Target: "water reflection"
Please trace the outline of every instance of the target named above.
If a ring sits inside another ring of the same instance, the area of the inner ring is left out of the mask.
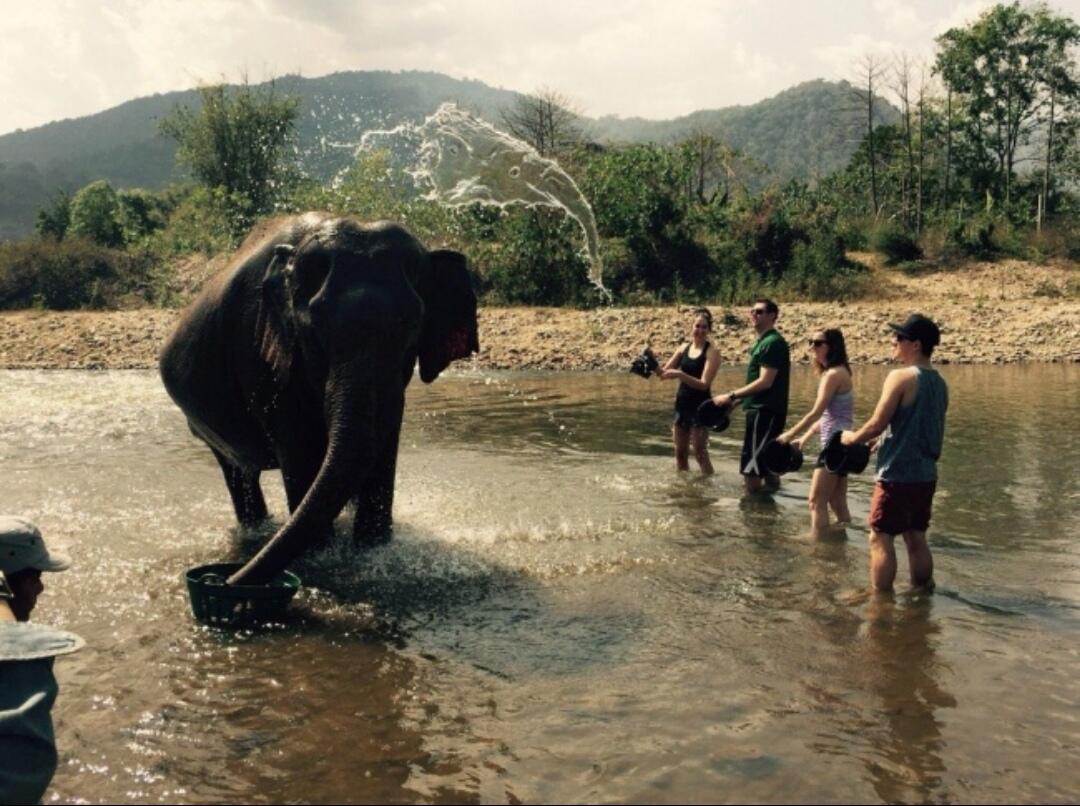
[[[915,594],[899,605],[891,596],[873,596],[867,608],[864,646],[869,684],[880,700],[878,726],[868,726],[867,737],[875,753],[864,760],[875,791],[883,803],[953,800],[942,780],[947,768],[942,757],[945,747],[939,710],[955,708],[958,703],[943,685],[950,671],[937,657],[936,646],[942,628],[932,616],[932,596]]]
[[[812,540],[806,503],[809,473],[788,474],[776,495],[744,500],[737,467],[739,440],[727,432],[711,440],[716,476],[676,475],[670,455],[670,389],[627,375],[464,373],[410,388],[399,468],[395,542],[372,551],[354,550],[343,518],[339,538],[298,566],[306,584],[286,622],[262,633],[222,636],[195,626],[180,575],[186,567],[248,553],[271,531],[238,531],[218,469],[149,373],[0,373],[0,450],[6,469],[0,509],[26,513],[77,560],[74,571],[50,583],[40,616],[86,636],[89,647],[62,665],[57,724],[63,760],[52,793],[57,801],[707,801],[1069,800],[1080,785],[1070,754],[1080,696],[1074,675],[1080,592],[1080,549],[1070,535],[1080,523],[1080,499],[1069,486],[1080,473],[1080,430],[1075,367],[945,370],[954,396],[931,535],[939,589],[931,598],[902,592],[892,601],[867,600],[866,516],[871,480],[851,478],[852,527]],[[792,382],[792,409],[810,405],[815,378],[800,369]],[[279,480],[267,473],[263,482],[276,524],[287,515]],[[885,368],[857,368],[856,384],[877,391]],[[858,394],[860,418],[868,416],[874,394]]]

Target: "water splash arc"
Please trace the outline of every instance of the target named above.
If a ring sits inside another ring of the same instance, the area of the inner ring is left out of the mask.
[[[562,211],[580,226],[584,240],[582,254],[589,264],[589,280],[601,291],[607,293],[602,283],[602,265],[596,221],[591,207],[572,178],[553,160],[542,156],[529,144],[501,131],[450,103],[444,103],[421,124],[406,123],[391,129],[364,132],[357,150],[357,157],[376,150],[387,150],[399,157],[407,153],[405,172],[410,175],[424,198],[449,206],[480,204],[504,208],[513,205],[556,208]]]

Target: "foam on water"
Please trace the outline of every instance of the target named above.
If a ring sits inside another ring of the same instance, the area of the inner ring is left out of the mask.
[[[589,278],[602,292],[602,265],[596,221],[591,208],[573,179],[553,160],[543,157],[530,145],[465,112],[452,103],[444,103],[421,124],[403,124],[393,129],[368,131],[362,137],[357,154],[385,149],[400,160],[403,153],[408,164],[405,169],[425,197],[449,206],[480,204],[501,207],[517,204],[529,207],[548,207],[561,210],[578,224],[584,236],[583,255],[589,263]]]

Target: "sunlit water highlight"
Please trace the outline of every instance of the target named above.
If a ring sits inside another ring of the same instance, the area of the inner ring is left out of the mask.
[[[0,510],[29,515],[77,561],[73,571],[49,577],[36,617],[84,635],[88,647],[56,664],[62,692],[55,712],[62,763],[46,802],[782,801],[787,802],[1072,801],[1080,787],[1076,766],[1080,492],[1080,411],[1076,367],[945,368],[953,403],[932,534],[939,588],[931,597],[901,590],[892,602],[867,601],[865,530],[821,542],[807,539],[806,472],[789,478],[774,500],[741,501],[735,467],[741,421],[712,441],[716,478],[674,474],[667,431],[673,386],[624,374],[459,373],[410,388],[399,469],[395,542],[368,553],[341,539],[297,565],[306,585],[286,622],[259,633],[221,634],[195,625],[180,578],[183,569],[249,551],[265,535],[237,533],[219,471],[208,451],[192,438],[152,372],[0,372]],[[883,370],[857,370],[858,415],[867,416]],[[850,501],[857,521],[866,516],[870,479],[855,477]],[[794,409],[810,405],[814,378],[802,369],[793,381]],[[286,509],[275,473],[263,480],[278,524]],[[740,370],[723,369],[716,388],[731,387]]]
[[[577,223],[584,237],[583,255],[590,265],[589,278],[598,289],[604,290],[598,232],[593,211],[574,181],[554,160],[543,157],[530,145],[465,112],[452,103],[444,103],[421,124],[406,123],[389,130],[374,130],[363,133],[357,154],[384,149],[395,155],[407,154],[406,170],[428,198],[450,207],[477,204],[502,207],[513,205],[550,207],[560,210]]]

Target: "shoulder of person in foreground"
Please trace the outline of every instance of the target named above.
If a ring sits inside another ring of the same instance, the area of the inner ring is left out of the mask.
[[[46,791],[56,767],[57,757],[51,710],[57,695],[57,683],[52,671],[52,658],[73,652],[83,646],[84,640],[70,632],[27,622],[2,622],[0,626],[0,803],[38,803]]]

